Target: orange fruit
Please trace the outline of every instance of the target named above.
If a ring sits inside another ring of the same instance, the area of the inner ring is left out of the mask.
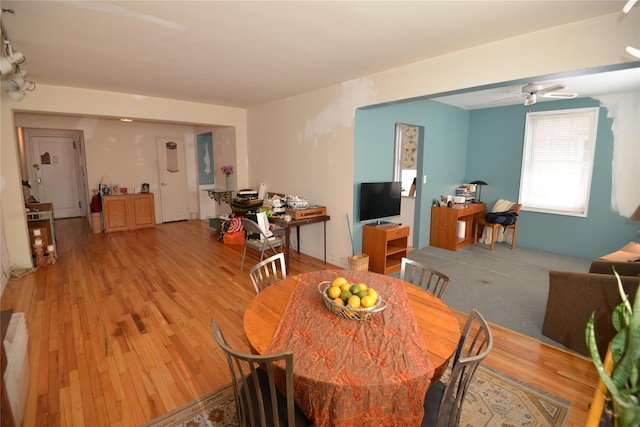
[[[342,292],[340,288],[336,286],[332,286],[328,289],[327,293],[328,297],[332,299],[334,299],[340,297],[341,293]]]
[[[336,286],[340,287],[344,284],[349,282],[343,277],[338,277],[332,281],[332,286]]]
[[[352,286],[348,283],[345,283],[340,286],[340,287],[342,291],[350,291],[351,287]]]
[[[333,299],[333,301],[337,304],[335,305],[343,306],[345,305],[343,300],[342,299],[338,297],[338,298]]]
[[[348,300],[348,305],[353,308],[360,308],[361,303],[360,298],[356,295],[352,295]]]

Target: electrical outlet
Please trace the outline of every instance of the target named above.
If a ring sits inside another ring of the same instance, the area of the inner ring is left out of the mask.
[[[198,214],[196,213],[198,212],[190,212],[190,219],[193,220],[197,219]]]

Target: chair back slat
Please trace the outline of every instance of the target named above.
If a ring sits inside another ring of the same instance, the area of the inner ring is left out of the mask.
[[[256,293],[258,293],[267,287],[281,280],[285,280],[287,276],[286,269],[285,258],[283,253],[278,253],[258,263],[250,269],[249,274]]]
[[[451,279],[446,275],[434,269],[413,260],[403,257],[400,272],[400,279],[409,282],[426,290],[438,298],[442,299],[446,293]]]

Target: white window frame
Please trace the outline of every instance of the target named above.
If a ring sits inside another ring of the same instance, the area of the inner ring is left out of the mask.
[[[599,107],[574,109],[537,112],[530,112],[526,114],[525,132],[519,198],[523,210],[580,217],[587,217],[593,169],[599,111]],[[555,129],[567,123],[567,120],[589,120],[590,129],[583,130],[581,134],[566,132],[559,132],[554,134],[544,133],[541,127],[545,122]]]

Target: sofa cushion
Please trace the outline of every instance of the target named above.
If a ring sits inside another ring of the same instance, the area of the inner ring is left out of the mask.
[[[591,314],[595,311],[595,329],[596,341],[602,358],[604,357],[608,344],[615,335],[615,330],[612,325],[611,317],[614,309],[621,301],[615,276],[610,274],[581,273],[562,271],[549,271],[549,292],[542,333],[546,336],[581,354],[588,356],[585,338],[586,325]],[[633,302],[640,281],[638,277],[621,276],[621,281],[626,292]]]

